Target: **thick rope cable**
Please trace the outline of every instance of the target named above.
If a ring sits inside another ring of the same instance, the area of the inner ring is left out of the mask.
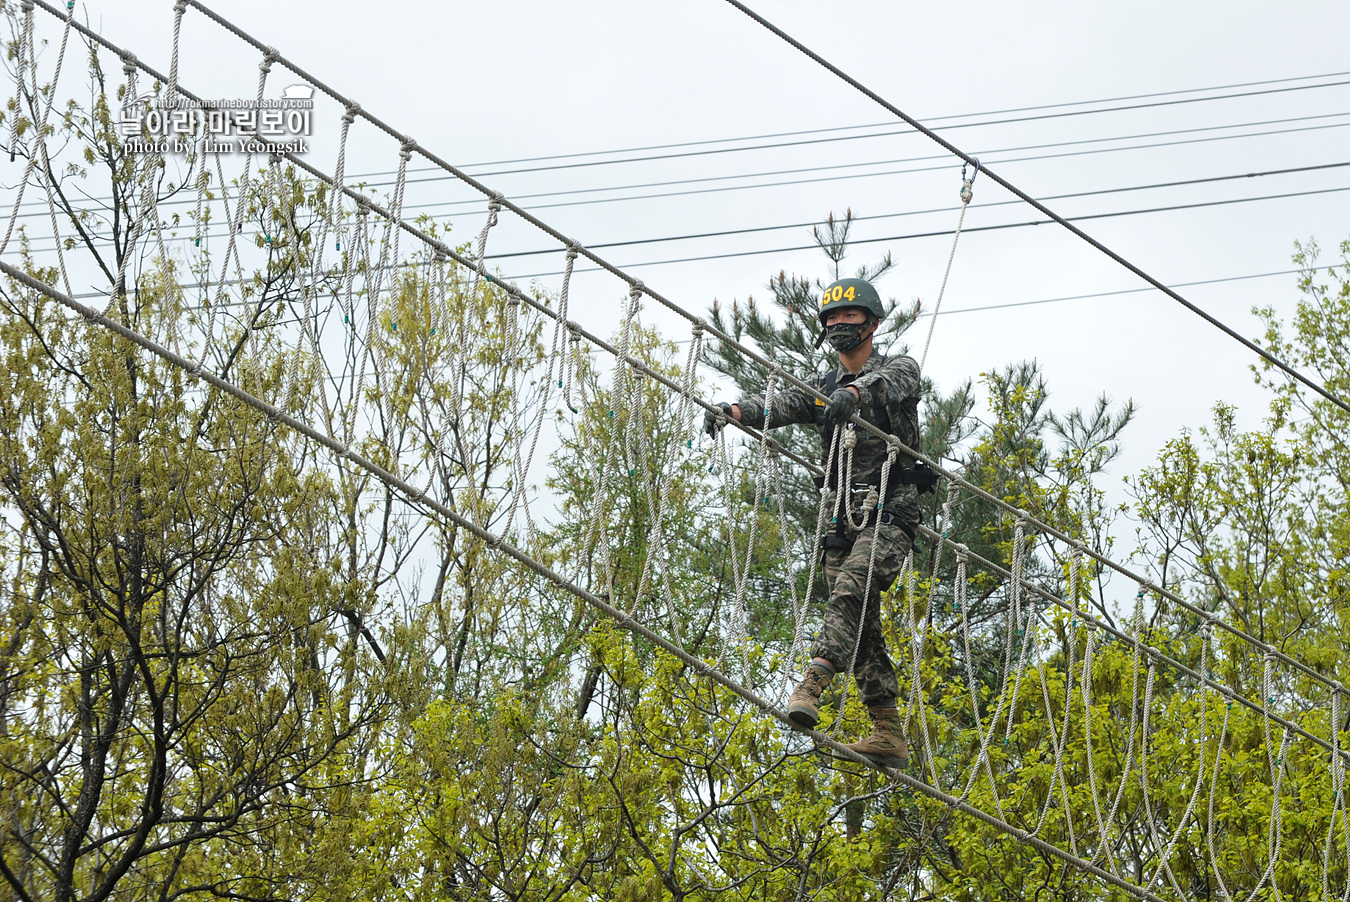
[[[1330,885],[1330,873],[1338,815],[1344,832],[1343,840],[1347,863],[1345,882],[1341,895],[1342,902],[1350,899],[1350,819],[1347,815],[1345,796],[1345,764],[1340,753],[1341,713],[1341,690],[1333,692],[1330,709],[1329,731],[1333,750],[1329,762],[1332,784],[1332,811],[1329,821],[1322,862],[1322,887],[1324,900],[1331,900],[1333,895]]]
[[[957,543],[956,548],[958,565],[956,579],[956,597],[954,603],[959,607],[961,636],[963,645],[967,690],[971,700],[972,719],[976,729],[976,737],[979,743],[974,762],[961,797],[968,798],[976,786],[982,767],[988,779],[991,793],[996,808],[1003,817],[1002,804],[998,791],[998,782],[993,770],[988,749],[1002,708],[1008,682],[1008,657],[1005,649],[1003,676],[997,708],[987,724],[980,715],[979,688],[980,682],[976,675],[970,637],[968,583],[968,561],[974,556],[964,544]]]
[[[1156,884],[1160,874],[1165,874],[1169,883],[1178,896],[1184,898],[1185,893],[1180,886],[1169,864],[1172,844],[1163,842],[1158,830],[1148,782],[1149,778],[1148,768],[1151,733],[1151,717],[1157,673],[1157,659],[1149,654],[1142,713],[1139,761],[1139,783],[1144,812],[1144,819],[1153,848],[1162,850],[1155,870],[1149,884],[1150,888]],[[1184,816],[1178,821],[1180,829],[1184,829],[1186,821]],[[1198,782],[1194,791],[1198,793],[1199,787]]]
[[[1195,810],[1204,783],[1208,718],[1208,687],[1200,686],[1200,717],[1198,742],[1199,760],[1194,787],[1185,809],[1177,822],[1177,827],[1160,858],[1160,862],[1147,886],[1151,891],[1157,884],[1161,873],[1173,854]],[[1201,672],[1209,672],[1212,625],[1207,621],[1202,628],[1201,660],[1200,667]],[[1171,871],[1167,867],[1167,876],[1181,898],[1185,897]]]
[[[966,176],[966,167],[963,163],[960,197],[962,203],[957,225],[953,235],[953,239],[937,298],[930,318],[930,322],[919,362],[919,369],[922,373],[931,343],[951,269],[967,209],[973,197],[973,182],[979,171],[979,163],[977,158],[974,163],[974,172],[968,180]]]
[[[152,340],[82,304],[19,269],[0,261],[0,272],[72,310],[92,326],[97,325],[116,334],[260,412],[270,420],[295,431],[360,468],[416,505],[422,505],[484,542],[487,547],[516,561],[561,590],[571,593],[614,621],[617,626],[660,647],[702,676],[717,683],[789,728],[794,727],[786,712],[630,616],[516,548],[512,544],[434,499],[427,498],[419,489],[335,439],[244,390]],[[1042,839],[966,803],[922,781],[894,769],[883,768],[817,731],[795,728],[831,750],[837,756],[883,773],[890,779],[975,819],[1147,902],[1166,902],[1161,897],[1087,862]]]
[[[276,60],[319,90],[346,106],[355,108],[359,116],[381,131],[400,141],[407,140],[405,136],[290,60],[278,55]],[[1156,585],[1122,565],[1091,549],[1084,552],[1103,565],[1134,581],[1142,584],[1197,617],[1207,614],[1177,594]],[[1014,513],[1017,508],[946,469],[917,450],[901,444],[902,451],[927,464],[944,477],[953,481],[1003,510]],[[424,147],[415,144],[413,150],[429,162],[488,197],[500,195]],[[240,39],[261,50],[271,49],[197,0],[188,0],[190,5]],[[709,333],[741,355],[769,369],[774,365],[757,352],[725,333],[705,323]],[[514,203],[504,199],[502,206],[565,245],[570,239]],[[1277,659],[1312,680],[1331,688],[1331,679],[1283,653],[1274,649]],[[580,254],[603,269],[630,283],[640,282],[585,247],[580,247]],[[643,292],[673,312],[692,322],[704,321],[654,290],[644,287]],[[1271,647],[1232,624],[1219,619],[1215,624],[1242,641],[1264,651]],[[1074,538],[1032,517],[1029,523],[1039,532],[1069,544],[1074,544]],[[331,180],[296,155],[286,154],[286,158],[305,172],[330,184]],[[92,40],[115,51],[120,49],[86,27],[74,23],[73,28]],[[981,168],[996,181],[1053,218],[1053,214],[1043,209],[1032,199],[1019,193],[986,167]],[[784,372],[784,380],[822,400],[827,400],[808,384]],[[853,423],[885,440],[898,441],[855,415]],[[35,5],[60,18],[61,14],[43,0],[32,0]],[[399,227],[413,234],[425,234],[413,224],[402,222]],[[144,71],[158,78],[165,78],[151,67],[138,63]],[[946,148],[971,164],[975,160],[950,147]],[[355,199],[362,196],[345,186],[340,189]],[[445,248],[444,244],[426,235],[428,243]],[[180,87],[179,92],[191,99],[201,100]],[[1155,286],[1184,301],[1160,283]]]
[[[1216,820],[1214,810],[1220,775],[1221,764],[1224,752],[1224,744],[1228,734],[1233,702],[1230,697],[1225,703],[1224,716],[1216,746],[1208,799],[1206,829],[1206,847],[1209,854],[1209,862],[1222,898],[1226,902],[1232,902],[1232,896],[1223,877],[1215,847]]]
[[[25,88],[24,75],[28,61],[35,58],[33,54],[34,5],[32,0],[22,0],[23,19],[16,51],[16,90],[14,107],[11,120],[10,153],[11,163],[15,160],[19,136],[18,128],[21,106]],[[41,110],[34,127],[37,140],[45,149],[45,137],[49,119],[74,17],[74,10],[71,6],[63,18],[59,13],[52,13],[65,20],[63,35],[51,83],[51,91],[43,105],[39,92],[34,89],[30,106],[31,111]],[[0,256],[4,253],[13,234],[27,185],[39,162],[39,156],[30,152],[23,175],[19,182],[14,205],[3,240],[0,240]],[[36,87],[36,70],[31,74]]]
[[[1002,177],[985,167],[987,177],[1066,229],[1138,276],[1294,379],[1303,384],[1350,414],[1350,404],[1323,386],[1313,381],[1185,298],[1180,294],[1146,272]],[[913,128],[965,162],[974,165],[976,160],[860,83],[752,10],[739,0],[726,1],[808,57],[862,93]]]
[[[1133,654],[1131,666],[1131,688],[1130,721],[1126,733],[1125,761],[1121,769],[1121,777],[1105,819],[1106,832],[1101,836],[1098,852],[1089,860],[1096,861],[1105,853],[1113,871],[1118,867],[1114,860],[1109,833],[1114,824],[1126,791],[1135,762],[1136,752],[1136,732],[1140,718],[1141,700],[1139,690],[1139,670],[1146,646],[1143,641],[1144,625],[1143,600],[1144,592],[1142,588],[1137,593],[1133,620],[1134,624],[1134,634],[1132,638]],[[1090,673],[1085,669],[1085,680],[1090,679]],[[1091,750],[1090,744],[1087,749],[1090,756]]]

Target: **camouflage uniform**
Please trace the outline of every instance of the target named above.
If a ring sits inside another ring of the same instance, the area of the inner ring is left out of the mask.
[[[898,470],[914,465],[912,457],[902,452],[893,464],[879,528],[875,511],[869,512],[866,528],[853,531],[841,510],[834,534],[853,543],[851,549],[827,548],[824,553],[824,571],[829,595],[822,628],[815,638],[813,656],[828,659],[839,673],[847,670],[858,647],[854,673],[863,702],[870,706],[893,707],[899,691],[892,661],[887,652],[881,626],[880,593],[894,582],[911,547],[919,515],[916,486],[896,484]],[[874,350],[856,377],[840,365],[834,372],[836,387],[853,386],[859,392],[858,417],[893,434],[909,447],[917,446],[920,373],[916,362],[906,355],[887,357]],[[776,394],[767,428],[808,422],[821,429],[822,461],[828,452],[833,430],[823,422],[824,403],[794,385]],[[879,487],[887,450],[886,443],[865,430],[855,429],[858,440],[854,453],[852,483]],[[742,422],[756,428],[765,428],[763,397],[755,396],[738,401]],[[860,643],[857,636],[873,541],[878,541]],[[853,521],[861,521],[865,490],[848,492],[844,501],[853,505]],[[828,372],[814,377],[807,383],[826,395]],[[836,488],[831,480],[827,511],[834,511]]]

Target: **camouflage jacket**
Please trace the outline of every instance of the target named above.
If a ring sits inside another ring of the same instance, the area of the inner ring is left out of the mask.
[[[918,413],[920,373],[917,363],[907,355],[885,356],[875,349],[855,377],[840,364],[833,372],[836,388],[852,385],[859,393],[857,413],[860,418],[894,435],[907,446],[916,448],[919,440]],[[775,394],[767,428],[775,428],[794,423],[815,425],[821,432],[822,462],[828,452],[833,430],[824,424],[824,402],[796,386],[788,386]],[[855,429],[858,441],[854,454],[852,482],[879,485],[887,450],[885,441],[862,429]],[[899,515],[908,523],[917,520],[918,512],[915,486],[899,486],[893,478],[887,492],[886,510]],[[765,428],[764,400],[761,394],[739,400],[742,423],[757,428]],[[824,394],[830,372],[825,372],[804,381]],[[914,465],[913,457],[902,452],[892,466],[893,471]]]

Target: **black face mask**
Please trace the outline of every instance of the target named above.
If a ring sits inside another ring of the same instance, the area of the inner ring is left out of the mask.
[[[864,341],[863,330],[867,327],[866,323],[836,323],[826,327],[824,335],[834,349],[839,352],[847,352],[856,349]]]

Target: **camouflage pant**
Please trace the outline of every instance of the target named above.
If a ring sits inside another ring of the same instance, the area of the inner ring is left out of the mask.
[[[827,548],[824,553],[824,572],[829,593],[822,628],[815,638],[812,655],[830,661],[839,673],[846,673],[857,649],[854,675],[863,702],[868,705],[893,706],[899,693],[894,666],[888,654],[881,624],[880,597],[882,590],[889,589],[899,574],[912,544],[909,536],[898,524],[881,525],[860,643],[858,639],[858,629],[875,529],[871,526],[858,534],[852,549]]]

